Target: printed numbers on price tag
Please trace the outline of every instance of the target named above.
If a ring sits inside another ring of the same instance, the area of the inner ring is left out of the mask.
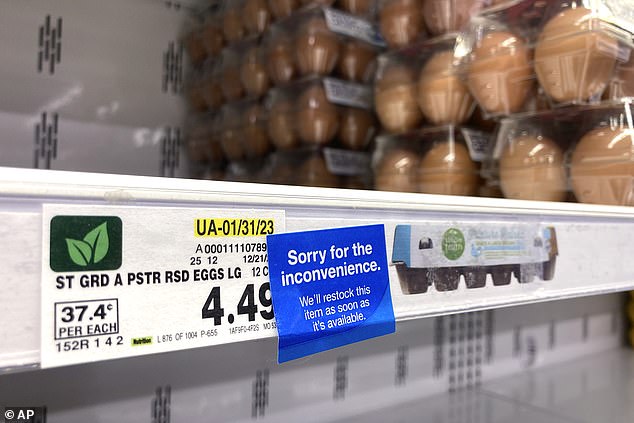
[[[109,336],[119,334],[119,315],[117,299],[97,300],[55,303],[55,333],[56,347],[58,351],[72,351],[86,349],[90,347],[88,337],[108,336],[102,342],[106,345],[121,345],[123,341],[123,336]],[[101,343],[99,338],[94,338],[94,346],[98,348]]]
[[[255,288],[254,284],[247,284],[236,307],[236,314],[239,316],[246,315],[249,322],[254,322],[258,313],[265,320],[270,320],[274,318],[270,289],[270,283],[266,282],[259,287],[258,294],[258,298],[260,306],[266,309],[261,310],[255,300]],[[217,326],[222,324],[225,311],[221,304],[221,288],[215,285],[211,290],[202,308],[202,319],[213,319],[214,325]],[[232,313],[227,314],[227,322],[232,325],[237,317]]]

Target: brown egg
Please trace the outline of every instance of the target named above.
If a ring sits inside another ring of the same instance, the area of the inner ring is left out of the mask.
[[[489,114],[511,114],[521,110],[533,88],[533,72],[530,62],[530,52],[523,40],[511,33],[502,31],[486,33],[476,46],[472,54],[472,60],[469,66],[467,78],[469,88],[481,107]]]
[[[270,85],[267,71],[263,62],[259,56],[259,51],[257,47],[252,47],[244,53],[240,70],[241,81],[248,95],[259,97],[263,95],[267,92]]]
[[[264,121],[264,112],[261,106],[256,104],[247,108],[242,117],[243,141],[245,148],[246,157],[261,157],[270,151],[270,144]]]
[[[335,188],[339,187],[339,178],[328,170],[326,163],[321,154],[314,154],[305,160],[300,169],[301,181],[301,185],[319,187],[330,187]]]
[[[207,21],[202,31],[202,40],[205,47],[206,52],[212,57],[216,57],[221,51],[224,45],[224,39],[221,27],[217,22],[213,21]]]
[[[628,62],[620,66],[617,71],[617,80],[619,81],[620,91],[619,96],[634,96],[634,51],[633,51]]]
[[[423,15],[426,26],[430,33],[434,35],[439,35],[460,30],[469,20],[472,15],[482,8],[482,0],[423,0]]]
[[[215,110],[219,108],[223,103],[223,96],[220,82],[213,73],[203,80],[201,84],[201,92],[206,104],[208,109]]]
[[[583,136],[573,151],[571,165],[571,182],[574,193],[579,201],[585,203],[616,205],[634,205],[634,131],[630,129],[612,129],[608,127],[599,127],[589,132]]]
[[[375,172],[375,189],[385,191],[412,192],[417,192],[417,185],[415,176],[419,167],[420,159],[418,155],[409,149],[401,148],[395,148],[386,152],[380,161]]]
[[[246,156],[244,147],[242,144],[242,131],[238,128],[225,128],[221,133],[221,146],[224,153],[228,160],[233,161],[243,160]]]
[[[201,65],[207,57],[207,52],[204,45],[201,32],[198,28],[188,33],[185,37],[184,42],[185,48],[189,56],[192,63],[197,66]]]
[[[329,30],[324,19],[320,17],[316,17],[304,22],[295,39],[295,49],[298,68],[302,75],[309,75],[313,74],[324,75],[330,74],[336,65],[339,55],[339,41],[337,35]]]
[[[376,51],[364,43],[359,41],[349,40],[344,43],[342,49],[341,57],[338,64],[338,73],[345,79],[359,82],[366,81],[370,76],[371,67],[376,57]]]
[[[207,147],[206,136],[206,130],[201,124],[189,129],[187,144],[187,151],[189,159],[193,162],[198,163],[204,163],[208,161],[207,153],[206,151]]]
[[[473,196],[477,194],[480,181],[477,164],[472,161],[467,148],[462,143],[448,142],[441,142],[434,145],[424,156],[420,164],[418,175],[418,186],[419,192],[444,195],[454,195]]]
[[[228,43],[232,43],[241,40],[245,35],[245,30],[241,13],[241,9],[237,7],[233,7],[226,10],[223,15],[222,20],[222,24],[223,34]]]
[[[424,27],[422,9],[422,0],[388,0],[381,9],[379,17],[380,31],[390,48],[398,48],[406,46],[424,34]]]
[[[207,104],[203,95],[203,92],[201,88],[202,84],[200,80],[196,80],[189,85],[186,90],[187,101],[191,109],[197,112],[204,112],[207,108]]]
[[[296,121],[293,107],[293,103],[284,99],[280,99],[274,103],[270,110],[267,124],[267,128],[270,139],[276,148],[283,150],[291,149],[295,147],[300,143],[295,128]]]
[[[542,201],[564,201],[566,197],[567,186],[563,151],[555,142],[546,137],[525,135],[517,138],[508,143],[504,149],[499,161],[500,171],[500,184],[506,198]]]
[[[395,133],[404,132],[415,128],[423,121],[423,116],[419,108],[416,97],[416,85],[414,72],[408,67],[404,65],[391,65],[386,70],[375,85],[375,108],[380,121],[382,125],[387,131]]]
[[[271,19],[271,15],[266,0],[245,0],[242,9],[244,24],[247,31],[252,34],[262,34],[268,27]]]
[[[373,114],[367,110],[349,107],[344,109],[341,115],[341,121],[338,139],[345,148],[353,150],[362,150],[368,145],[376,129],[376,125]]]
[[[271,12],[275,19],[281,19],[287,17],[291,15],[293,11],[299,8],[299,4],[298,0],[268,0],[268,5]]]
[[[557,102],[570,102],[590,100],[599,98],[604,90],[613,74],[618,52],[618,43],[608,35],[599,31],[591,31],[593,24],[592,12],[588,9],[580,7],[565,10],[554,17],[547,23],[539,36],[535,51],[535,69],[539,82],[547,94]]]
[[[418,86],[418,103],[424,116],[435,125],[452,124],[459,124],[465,122],[473,111],[473,100],[466,86],[455,73],[454,58],[453,50],[435,53],[426,63],[421,71]]]
[[[228,66],[223,68],[221,74],[221,80],[222,82],[221,87],[224,98],[228,101],[232,101],[241,98],[244,94],[244,88],[241,81],[240,75],[240,71],[239,66]]]
[[[298,100],[296,107],[298,113],[297,118],[298,131],[300,139],[305,143],[323,145],[329,143],[333,139],[337,132],[339,125],[339,113],[338,108],[327,99],[324,89],[321,85],[313,85],[304,91]]]
[[[294,59],[294,52],[292,42],[286,38],[286,34],[280,34],[280,36],[273,38],[267,47],[267,65],[269,75],[274,84],[281,84],[292,80],[296,74],[296,67]]]
[[[349,13],[357,15],[366,15],[370,14],[373,2],[372,0],[339,0],[338,4],[340,8],[344,10]]]

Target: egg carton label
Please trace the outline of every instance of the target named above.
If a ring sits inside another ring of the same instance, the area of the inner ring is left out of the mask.
[[[554,228],[531,224],[462,223],[456,222],[446,225],[396,225],[392,263],[404,263],[408,267],[419,268],[473,266],[484,266],[510,264],[538,263],[549,260],[553,254],[557,254]]]
[[[364,152],[351,151],[331,148],[326,148],[324,151],[324,155],[327,167],[332,174],[339,175],[345,175],[349,176],[358,175],[364,175],[368,173],[370,169],[370,156]]]
[[[244,210],[188,208],[44,205],[43,225],[41,366],[51,367],[185,349],[253,339],[276,334],[268,276],[268,255],[265,236],[285,231],[285,212],[276,210]]]
[[[355,16],[334,9],[324,8],[324,14],[328,28],[333,32],[359,39],[374,45],[382,47],[386,45],[377,27],[365,20]]]
[[[467,145],[472,160],[477,161],[484,161],[488,157],[492,147],[492,137],[486,133],[464,128],[461,131]]]
[[[370,109],[372,108],[372,92],[370,87],[363,85],[346,81],[339,80],[331,78],[324,78],[323,83],[327,98],[330,102],[341,105]]]

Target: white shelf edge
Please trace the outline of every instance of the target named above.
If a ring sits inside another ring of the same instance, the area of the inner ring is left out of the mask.
[[[52,197],[79,200],[103,200],[110,202],[143,201],[206,202],[239,203],[243,205],[268,204],[272,207],[287,206],[312,206],[394,210],[449,211],[471,213],[506,213],[560,215],[592,217],[634,218],[634,209],[629,207],[550,202],[526,201],[476,197],[444,196],[425,194],[276,185],[121,175],[0,167],[0,195],[27,197]]]

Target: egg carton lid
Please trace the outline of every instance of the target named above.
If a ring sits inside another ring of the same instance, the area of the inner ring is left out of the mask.
[[[493,158],[497,159],[501,156],[503,149],[515,130],[524,127],[541,127],[552,124],[558,127],[568,126],[581,134],[604,122],[628,128],[634,132],[634,97],[625,97],[619,99],[606,101],[595,104],[585,105],[575,105],[543,111],[519,113],[501,120],[497,131],[493,153]]]

